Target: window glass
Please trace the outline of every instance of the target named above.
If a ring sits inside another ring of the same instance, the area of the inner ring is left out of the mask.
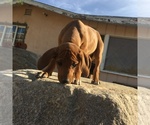
[[[22,25],[19,24],[15,24],[13,27],[13,46],[16,47],[24,49],[28,48],[27,47],[27,46],[25,42],[26,28],[26,24],[22,24]]]
[[[4,28],[4,26],[0,25],[0,32],[3,32]]]
[[[15,42],[24,42],[25,32],[26,32],[26,28],[22,27],[18,27],[17,31],[16,38]]]
[[[114,37],[110,37],[108,47],[105,61],[104,70],[112,71],[114,72],[123,73],[131,75],[137,75],[137,40],[135,39],[120,38]]]
[[[13,32],[17,31],[16,30],[16,26],[13,26]]]
[[[12,41],[12,27],[11,26],[7,26],[6,29],[3,41],[3,44],[9,44],[11,47]]]

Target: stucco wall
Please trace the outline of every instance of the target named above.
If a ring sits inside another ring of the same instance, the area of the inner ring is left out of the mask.
[[[38,54],[41,54],[46,50],[55,46],[57,46],[58,36],[58,35],[60,31],[67,22],[71,21],[71,19],[67,17],[61,16],[63,15],[55,14],[54,12],[48,11],[47,10],[31,6],[25,5],[21,6],[15,6],[13,12],[13,22],[26,23],[27,23],[28,27],[27,32],[25,39],[25,43],[27,44],[27,50],[29,50]],[[25,11],[25,9],[32,9],[32,14],[30,15],[24,15]],[[43,13],[49,14],[46,16]]]
[[[0,23],[10,23],[11,25],[12,21],[12,5],[10,4],[1,4],[0,7]]]
[[[137,36],[137,27],[135,26],[123,25],[117,24],[105,23],[93,21],[86,21],[82,20],[86,23],[85,24],[89,25],[100,32],[102,35],[108,34],[114,36],[123,37],[132,38],[136,38]]]

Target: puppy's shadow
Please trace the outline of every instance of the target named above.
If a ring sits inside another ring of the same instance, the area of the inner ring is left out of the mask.
[[[41,80],[40,79],[44,81],[46,83],[55,84],[66,85],[61,83],[58,81],[58,74],[55,72],[52,73],[52,76],[50,76],[47,78],[37,78],[35,72],[27,71],[28,79],[29,79],[33,82],[37,80]],[[89,78],[81,77],[81,85],[83,83],[87,84],[91,84],[91,79]],[[76,84],[71,84],[74,85]]]
[[[57,73],[53,73],[52,76],[47,77],[49,78],[37,78],[35,73],[33,73],[29,71],[28,73],[27,71],[28,78],[32,80],[32,82],[36,81],[37,80],[42,80],[43,82],[43,84],[58,84],[63,85],[65,84],[61,84],[58,80],[58,78]]]
[[[37,80],[38,78],[37,79],[36,74],[32,73],[28,71],[27,70],[28,79],[31,79],[32,81],[32,82]]]

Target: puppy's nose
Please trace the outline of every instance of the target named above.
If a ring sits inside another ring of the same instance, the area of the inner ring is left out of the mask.
[[[69,79],[66,79],[61,82],[64,84],[68,84],[69,83]]]

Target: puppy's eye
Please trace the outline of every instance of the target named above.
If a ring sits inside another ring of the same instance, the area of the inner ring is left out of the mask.
[[[77,63],[73,63],[72,66],[73,68],[77,66],[79,64]]]
[[[57,64],[58,66],[62,66],[62,62],[59,62],[58,60]]]

